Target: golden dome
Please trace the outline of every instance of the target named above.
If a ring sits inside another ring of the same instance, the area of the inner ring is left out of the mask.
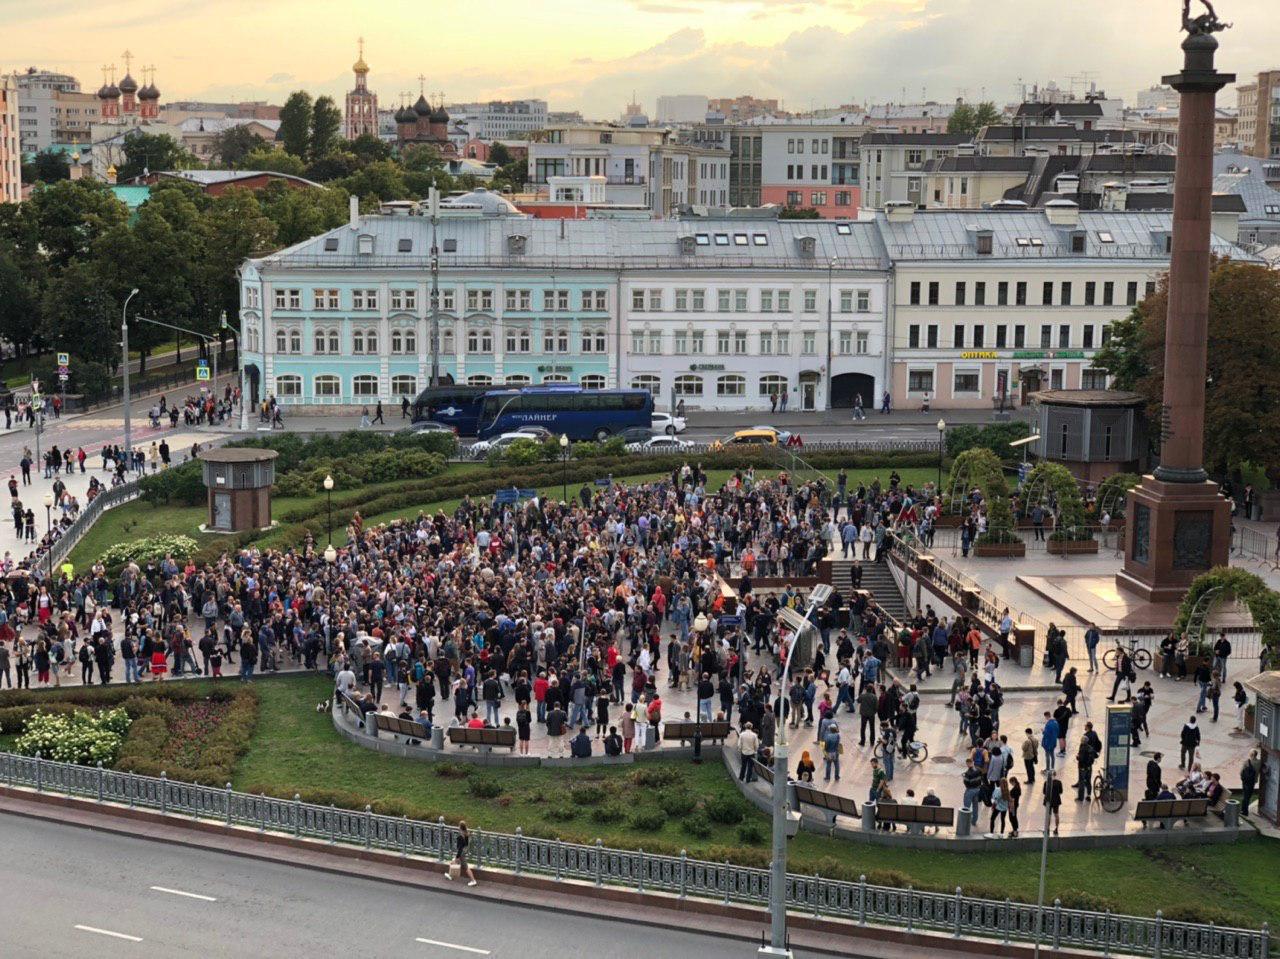
[[[366,75],[369,71],[369,67],[363,57],[363,38],[360,38],[358,42],[359,47],[358,60],[352,65],[353,72],[359,75]]]

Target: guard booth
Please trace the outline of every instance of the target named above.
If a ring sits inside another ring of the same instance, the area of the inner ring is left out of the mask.
[[[1272,823],[1280,824],[1280,670],[1260,674],[1243,684],[1257,696],[1254,712],[1253,735],[1262,754],[1267,774],[1259,779],[1257,812]]]
[[[274,482],[274,461],[278,455],[275,450],[225,447],[202,451],[198,455],[203,471],[203,480],[208,492],[208,519],[205,527],[208,531],[233,532],[265,528],[271,525],[270,489]]]

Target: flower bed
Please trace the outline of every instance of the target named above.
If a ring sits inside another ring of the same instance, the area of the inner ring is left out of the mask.
[[[46,713],[37,711],[26,720],[23,733],[15,741],[14,750],[22,755],[84,765],[102,764],[108,766],[113,764],[120,751],[125,733],[130,727],[132,720],[124,709],[117,708],[91,713],[84,711]]]

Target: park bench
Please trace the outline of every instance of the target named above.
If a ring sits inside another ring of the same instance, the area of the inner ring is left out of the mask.
[[[362,715],[359,705],[349,696],[341,692],[335,691],[334,698],[335,705],[342,709],[344,715],[354,716],[358,722],[362,719]]]
[[[484,728],[450,727],[447,731],[450,742],[459,746],[470,746],[485,752],[491,751],[493,747],[505,747],[514,751],[516,743],[516,730],[512,728]]]
[[[424,725],[416,721],[408,720],[382,713],[374,714],[377,728],[381,732],[385,732],[421,743],[430,739],[430,734]]]
[[[889,802],[875,803],[875,818],[878,823],[905,824],[909,832],[922,832],[925,827],[952,827],[955,821],[955,809],[951,807]]]
[[[697,723],[693,721],[685,721],[669,721],[664,724],[664,737],[669,742],[674,740],[682,743],[693,740],[696,732],[700,729],[703,742],[723,742],[729,735],[731,727],[729,721],[716,721]]]
[[[1207,798],[1194,798],[1190,799],[1169,799],[1141,800],[1135,805],[1134,820],[1142,822],[1144,829],[1150,821],[1160,822],[1165,828],[1172,828],[1175,822],[1179,820],[1188,825],[1191,819],[1201,820],[1206,819],[1209,811],[1209,802]]]
[[[757,759],[753,761],[754,772],[757,779],[761,780],[771,785],[774,783],[774,772],[772,767],[763,763]]]
[[[827,818],[829,826],[834,829],[836,817],[841,815],[852,818],[861,818],[862,813],[860,804],[857,800],[820,790],[806,784],[794,783],[794,790],[799,803],[812,806],[822,811]]]

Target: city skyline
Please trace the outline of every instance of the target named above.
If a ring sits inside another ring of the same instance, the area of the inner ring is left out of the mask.
[[[371,84],[387,107],[404,91],[418,92],[421,73],[428,91],[443,91],[450,102],[531,97],[546,99],[554,110],[579,110],[591,118],[613,118],[633,95],[652,114],[661,94],[776,97],[792,112],[856,102],[987,99],[1002,103],[1018,100],[1017,84],[1095,82],[1110,95],[1129,99],[1171,68],[1168,46],[1177,36],[1179,8],[1172,0],[1158,8],[1148,0],[1088,0],[1073,7],[1068,22],[1060,7],[1041,0],[895,0],[874,5],[864,0],[827,0],[805,4],[761,0],[611,0],[603,4],[558,0],[535,9],[500,0],[484,22],[459,21],[443,30],[431,12],[397,0],[358,10],[332,3],[305,6],[298,0],[278,0],[250,15],[245,0],[173,1],[153,5],[145,16],[106,10],[89,13],[69,0],[24,9],[0,0],[6,8],[9,70],[35,66],[74,73],[88,89],[98,84],[101,64],[115,62],[120,76],[126,47],[156,66],[166,99],[282,100],[295,88],[339,98],[350,86],[357,37],[365,36]],[[1234,0],[1222,14],[1237,26],[1221,36],[1221,59],[1244,78],[1267,67],[1280,38],[1280,20],[1267,14],[1265,0]],[[284,46],[262,41],[273,35],[290,35],[301,41]],[[422,20],[420,31],[405,25]]]

